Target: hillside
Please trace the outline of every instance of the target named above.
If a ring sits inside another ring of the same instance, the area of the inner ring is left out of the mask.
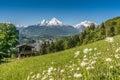
[[[23,29],[23,31],[21,33],[29,37],[34,36],[42,36],[46,35],[51,36],[62,36],[67,35],[65,36],[70,35],[78,34],[79,33],[78,30],[71,26],[55,26],[51,27],[45,26],[33,25],[31,26],[26,27],[28,28]]]
[[[120,36],[115,36],[112,43],[112,38],[108,38],[108,40],[106,41],[104,40],[100,41],[90,44],[82,46],[67,50],[59,52],[52,54],[45,55],[41,56],[33,57],[20,60],[16,60],[16,61],[5,64],[0,65],[0,80],[59,80],[87,80],[119,80],[120,70]]]

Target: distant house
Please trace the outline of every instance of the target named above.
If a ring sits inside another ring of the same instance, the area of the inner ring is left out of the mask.
[[[33,46],[26,44],[22,44],[17,46],[19,54],[18,56],[19,58],[22,57],[32,56],[36,54],[33,53],[34,47]]]

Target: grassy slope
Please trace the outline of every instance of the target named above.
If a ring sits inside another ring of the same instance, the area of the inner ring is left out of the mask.
[[[0,80],[27,80],[27,78],[34,78],[34,79],[37,80],[42,80],[42,78],[46,76],[47,78],[44,80],[48,80],[51,78],[54,80],[54,78],[56,79],[61,78],[61,80],[80,80],[77,78],[80,78],[84,80],[86,79],[91,80],[101,80],[105,79],[107,80],[111,79],[112,80],[116,80],[120,78],[120,58],[115,58],[114,55],[120,53],[115,53],[115,51],[119,46],[120,48],[120,36],[116,36],[113,43],[108,43],[103,40],[90,44],[78,47],[63,51],[52,54],[44,55],[42,56],[32,57],[20,60],[16,60],[16,61],[5,64],[0,65]],[[97,50],[94,50],[90,51],[86,54],[82,53],[85,48],[90,48],[92,49],[97,48]],[[77,51],[80,51],[80,55],[77,56],[77,58],[74,58],[75,54],[73,54]],[[110,58],[113,60],[110,62],[105,62],[106,58]],[[54,70],[52,69],[51,73],[49,75],[48,71],[51,66],[52,68],[53,66]],[[82,77],[79,76],[79,75],[75,78],[74,74],[76,73],[77,74],[82,74]],[[89,63],[84,66],[81,66],[82,61],[83,62]],[[93,62],[95,61],[94,65],[90,63]],[[91,65],[93,68],[89,69]],[[109,50],[106,49],[109,48]],[[39,78],[37,79],[35,79],[35,78]],[[84,56],[86,55],[87,57]],[[111,65],[111,69],[110,67]]]

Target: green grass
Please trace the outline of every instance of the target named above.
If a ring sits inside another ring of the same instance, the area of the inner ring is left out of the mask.
[[[67,50],[46,55],[34,57],[27,58],[19,60],[16,60],[12,62],[0,65],[0,80],[119,80],[120,78],[120,52],[118,48],[120,47],[120,36],[116,36],[115,38],[114,36],[114,41],[111,43],[107,42],[104,40],[99,41],[94,43],[81,46]],[[90,49],[89,50],[86,54],[82,52],[86,49]],[[118,50],[118,52],[114,52],[116,51],[117,48]],[[97,50],[94,49],[96,48]]]

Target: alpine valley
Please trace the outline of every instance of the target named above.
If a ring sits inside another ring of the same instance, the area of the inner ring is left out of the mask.
[[[48,37],[46,38],[50,37],[51,38],[63,36],[68,36],[76,34],[78,34],[83,31],[84,31],[85,28],[90,26],[93,22],[87,21],[82,22],[74,26],[70,25],[66,25],[62,23],[62,22],[55,18],[53,18],[49,21],[47,21],[44,19],[39,23],[34,25],[30,25],[26,27],[22,26],[18,26],[18,25],[16,26],[22,36],[31,37],[41,37],[43,38]],[[94,23],[95,25],[97,24],[95,23]]]

